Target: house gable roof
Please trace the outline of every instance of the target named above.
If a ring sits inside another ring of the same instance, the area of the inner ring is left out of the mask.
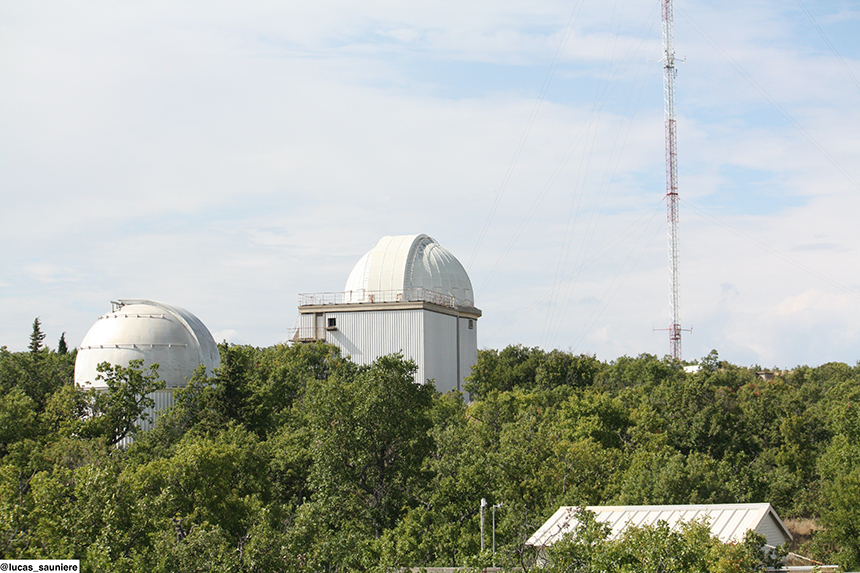
[[[598,522],[609,524],[611,529],[610,538],[616,538],[629,526],[653,525],[662,520],[674,529],[680,524],[703,518],[707,519],[713,535],[725,543],[741,541],[747,531],[753,530],[765,536],[768,545],[778,546],[793,538],[769,503],[750,503],[746,504],[627,506],[591,506],[584,508],[594,513]],[[550,546],[575,530],[577,526],[576,514],[579,507],[563,506],[531,536],[526,545],[542,547]]]

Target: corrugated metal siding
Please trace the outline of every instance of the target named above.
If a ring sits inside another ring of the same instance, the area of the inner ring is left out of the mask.
[[[292,336],[293,340],[305,341],[318,340],[325,340],[325,336],[324,313],[300,313],[296,323],[295,331]]]
[[[749,508],[733,508],[710,514],[711,520],[711,527],[714,534],[724,542],[737,541],[741,541],[747,530],[754,529],[757,523],[751,522],[750,518],[755,516],[755,512],[750,512]]]
[[[786,541],[785,537],[777,522],[778,518],[769,512],[767,516],[760,524],[756,531],[766,537],[768,545],[775,547],[779,546]]]
[[[426,378],[435,379],[436,389],[441,392],[446,392],[457,388],[457,317],[450,315],[425,310],[424,321],[425,361],[425,368]]]
[[[471,369],[477,362],[477,320],[460,317],[459,321],[460,337],[459,335],[460,353],[460,378],[461,390],[465,391],[464,387],[464,379],[471,375]],[[472,323],[472,327],[470,330],[469,325],[470,319]]]
[[[298,327],[300,329],[303,331],[312,331],[315,326],[315,315],[310,313],[305,314],[299,314]]]
[[[471,374],[471,368],[477,361],[477,320],[457,316],[450,312],[439,312],[425,308],[357,310],[330,310],[324,314],[324,324],[328,327],[330,318],[335,320],[335,329],[325,328],[325,342],[338,346],[345,356],[349,356],[358,364],[367,365],[384,355],[400,352],[406,358],[414,360],[419,368],[415,379],[422,383],[429,379],[435,379],[437,390],[444,392],[455,389],[463,390],[463,379]],[[314,326],[312,313],[300,314],[299,329],[310,329]],[[308,338],[307,334],[300,330],[303,338]]]
[[[369,364],[382,356],[398,352],[402,353],[404,357],[413,359],[419,367],[416,379],[421,382],[425,380],[423,344],[422,310],[418,309],[408,310],[384,310],[369,312],[360,311],[344,312],[327,312],[326,318],[335,317],[337,330],[327,330],[326,341],[341,348],[344,355],[351,356],[352,360],[358,364]]]
[[[173,389],[165,389],[148,394],[147,396],[153,399],[155,404],[153,408],[147,408],[144,412],[150,416],[150,421],[146,421],[142,419],[138,419],[136,423],[140,431],[148,431],[154,426],[158,418],[159,413],[173,406],[175,402]],[[131,437],[127,437],[118,443],[118,446],[123,447],[130,445],[133,441]]]
[[[169,389],[165,389],[148,394],[148,397],[152,398],[155,403],[153,408],[146,408],[145,413],[150,415],[151,421],[138,420],[138,425],[141,430],[147,431],[154,426],[160,412],[173,406],[175,402],[173,390]]]

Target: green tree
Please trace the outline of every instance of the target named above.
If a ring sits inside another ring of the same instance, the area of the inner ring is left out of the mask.
[[[665,421],[671,445],[686,455],[695,451],[705,453],[717,460],[734,453],[753,451],[755,438],[745,431],[743,415],[737,395],[738,388],[752,381],[752,376],[746,371],[710,372],[703,370],[696,374],[687,376],[679,381],[667,380],[650,389],[644,396],[651,406]]]
[[[182,519],[186,531],[196,525],[199,527],[206,523],[216,525],[236,541],[246,533],[269,494],[269,485],[266,472],[269,454],[254,434],[232,422],[216,435],[199,435],[189,432],[167,455],[137,465],[124,473],[122,478],[139,499],[147,521],[152,530],[173,530],[173,518]]]
[[[436,396],[431,413],[433,425],[429,432],[434,447],[423,465],[429,476],[418,495],[419,503],[410,509],[382,538],[382,563],[389,567],[414,566],[463,566],[466,558],[478,553],[480,547],[479,530],[479,500],[489,494],[492,482],[493,470],[487,458],[487,445],[479,423],[470,417],[462,395],[448,393]]]
[[[592,513],[581,508],[575,515],[577,522],[573,532],[546,550],[549,572],[617,573],[747,573],[760,572],[780,565],[780,552],[771,553],[765,546],[765,538],[755,532],[749,531],[741,542],[723,543],[713,536],[706,521],[685,522],[671,529],[665,521],[650,525],[625,527],[620,533],[613,536],[607,526],[596,521]]]
[[[30,337],[29,350],[32,355],[38,355],[43,348],[43,342],[46,336],[42,331],[40,319],[37,316],[34,320]]]
[[[26,439],[34,439],[39,433],[39,420],[34,401],[22,390],[18,388],[13,389],[0,399],[0,458],[6,455],[11,444]]]
[[[378,540],[408,509],[416,505],[415,496],[428,476],[421,469],[431,446],[429,435],[434,389],[432,384],[415,384],[415,364],[395,354],[378,359],[370,367],[337,369],[329,378],[310,382],[299,407],[310,431],[312,463],[308,481],[312,497],[298,509],[292,535],[292,551],[303,556],[316,567],[337,570],[364,569],[378,562]]]
[[[738,482],[732,464],[714,460],[703,453],[693,452],[686,456],[669,448],[662,448],[656,451],[641,449],[629,456],[627,470],[616,474],[618,493],[616,500],[619,505],[704,504],[745,501],[740,499]]]
[[[593,565],[598,552],[605,547],[611,533],[611,528],[605,524],[597,521],[593,512],[581,508],[575,514],[576,524],[573,531],[550,547],[533,556],[533,558],[546,565],[545,569],[550,573],[557,571],[588,572],[598,570]]]
[[[788,550],[784,547],[771,549],[765,546],[766,537],[753,531],[747,531],[742,541],[723,544],[712,542],[708,557],[708,570],[714,573],[739,573],[773,571],[782,569],[783,563],[782,559]]]
[[[535,378],[535,382],[538,387],[549,388],[560,386],[566,386],[580,388],[591,386],[602,367],[601,363],[593,356],[581,355],[576,356],[562,351],[555,350],[546,355],[542,363],[538,366]]]
[[[33,400],[36,411],[41,411],[45,406],[51,394],[64,385],[71,385],[73,381],[74,362],[76,355],[74,351],[65,355],[55,353],[42,350],[35,355],[30,352],[9,352],[6,347],[0,347],[0,397],[17,387]]]
[[[65,332],[63,332],[58,342],[57,353],[61,355],[64,355],[68,353],[68,348],[65,337]]]
[[[256,355],[254,368],[248,380],[247,411],[246,421],[251,429],[262,436],[275,431],[290,419],[294,402],[299,399],[311,381],[327,379],[334,371],[346,367],[346,360],[342,358],[337,347],[319,342],[314,344],[278,345],[263,349]]]
[[[334,501],[352,499],[365,508],[376,537],[392,525],[404,507],[411,503],[410,494],[418,479],[423,478],[421,467],[431,445],[428,434],[434,389],[432,385],[415,383],[416,365],[397,355],[381,357],[369,367],[353,374],[339,371],[333,376],[309,387],[306,399],[307,412],[313,435],[314,463],[310,478],[317,496]]]
[[[860,367],[834,363],[779,372],[774,380],[758,380],[755,368],[737,367],[710,353],[701,372],[686,375],[678,363],[646,355],[601,363],[593,357],[513,346],[500,351],[481,351],[470,404],[454,393],[442,395],[414,383],[414,366],[392,356],[358,367],[328,345],[222,346],[221,370],[210,378],[201,367],[151,431],[138,434],[127,448],[105,447],[130,434],[158,383],[155,370],[105,368],[106,391],[82,391],[72,383],[75,349],[63,354],[42,348],[37,353],[0,351],[0,554],[19,558],[73,556],[91,571],[202,570],[206,560],[230,571],[371,570],[409,566],[478,566],[490,564],[488,552],[480,553],[479,501],[505,504],[496,512],[497,565],[531,567],[526,539],[561,505],[771,501],[781,516],[818,518],[823,528],[802,552],[822,561],[856,564],[860,550],[855,546],[860,467]],[[628,571],[677,570],[730,572],[759,570],[764,562],[754,541],[723,545],[692,526],[686,531],[654,527],[606,540],[592,523],[593,546],[580,543],[554,565],[573,571]]]
[[[845,570],[856,570],[860,565],[860,498],[860,445],[853,439],[843,434],[835,437],[827,451],[818,464],[823,480],[823,488],[821,516],[825,529],[817,535],[814,541],[814,548],[823,554],[831,556]],[[857,403],[852,406],[857,409]]]
[[[478,355],[478,360],[467,381],[465,388],[474,398],[483,398],[494,392],[505,392],[518,387],[522,389],[530,389],[534,387],[536,381],[538,369],[544,360],[546,355],[544,351],[538,348],[527,348],[519,345],[505,347],[501,352],[494,350],[479,350]]]
[[[641,354],[637,357],[623,356],[613,361],[603,368],[597,378],[596,383],[600,388],[615,391],[633,387],[640,387],[651,388],[658,384],[665,382],[676,382],[684,377],[684,372],[680,364],[668,357],[662,360],[653,355],[647,354]]]
[[[101,380],[107,386],[106,390],[93,388],[88,391],[88,406],[91,416],[82,422],[81,429],[83,434],[89,437],[104,437],[108,445],[115,445],[128,436],[135,434],[138,420],[150,420],[146,410],[154,407],[155,402],[148,394],[164,388],[164,382],[158,378],[158,364],[151,364],[148,374],[142,370],[143,359],[130,360],[128,367],[103,362],[97,366],[97,380]]]
[[[229,345],[225,342],[219,345],[221,357],[221,363],[212,382],[212,397],[214,401],[213,405],[223,416],[225,420],[242,420],[244,416],[248,394],[248,382],[256,357],[259,353],[254,347]]]

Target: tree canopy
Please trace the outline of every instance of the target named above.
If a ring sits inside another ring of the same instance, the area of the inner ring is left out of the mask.
[[[201,368],[149,431],[135,433],[135,423],[150,405],[147,395],[161,387],[155,369],[102,365],[105,391],[86,391],[73,385],[74,351],[0,352],[0,558],[79,558],[85,571],[204,571],[348,571],[410,566],[534,567],[539,555],[524,542],[561,505],[770,502],[782,518],[814,522],[814,534],[795,543],[796,552],[849,568],[860,567],[860,413],[860,366],[829,364],[778,371],[768,381],[757,376],[758,369],[726,364],[715,351],[702,359],[698,372],[688,373],[676,362],[645,354],[602,363],[596,357],[516,346],[481,352],[467,387],[473,399],[414,383],[415,365],[395,354],[360,367],[324,343],[261,348],[221,344],[222,367],[209,378]],[[560,571],[757,571],[767,561],[756,538],[729,546],[711,538],[701,522],[675,532],[662,526],[630,529],[621,539],[609,541],[601,525],[582,517],[580,534],[553,548],[549,568]],[[495,507],[496,556],[491,555],[489,514],[481,553],[480,499]]]

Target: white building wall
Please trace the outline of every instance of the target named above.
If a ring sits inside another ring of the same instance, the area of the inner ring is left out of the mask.
[[[459,377],[461,390],[465,392],[463,379],[471,375],[471,369],[477,362],[477,352],[478,348],[477,343],[477,319],[472,319],[460,317],[459,322],[460,367]]]
[[[440,393],[458,389],[457,378],[457,316],[424,310],[425,367],[426,379],[434,379],[436,388]]]
[[[775,547],[781,545],[789,540],[783,532],[770,514],[769,514],[762,521],[755,530],[759,533],[765,536],[768,545]]]
[[[299,334],[301,338],[313,338],[315,323],[315,314],[299,314],[298,324]]]
[[[357,364],[366,365],[383,356],[399,352],[406,358],[414,360],[418,366],[416,381],[422,382],[426,379],[424,370],[425,358],[423,346],[423,311],[418,309],[392,310],[327,312],[325,316],[327,325],[329,318],[335,318],[336,330],[326,330],[326,342],[337,346]]]
[[[417,363],[416,382],[423,383],[433,378],[437,390],[444,393],[453,390],[465,392],[464,381],[477,361],[477,318],[459,315],[457,310],[426,305],[405,304],[334,304],[309,308],[299,314],[297,331],[293,341],[323,340],[340,348],[343,356],[349,356],[356,364],[367,365],[383,356],[398,353]]]
[[[174,395],[174,389],[163,389],[146,395],[154,400],[154,408],[145,408],[144,413],[149,415],[149,420],[145,420],[141,417],[135,422],[140,431],[148,431],[155,426],[158,418],[163,411],[173,406],[175,402]],[[121,447],[127,447],[132,443],[133,438],[128,436],[116,444]]]
[[[147,408],[144,412],[150,416],[150,421],[146,421],[142,419],[138,420],[137,424],[142,431],[147,431],[154,426],[161,411],[165,410],[173,406],[175,402],[173,389],[164,389],[148,394],[148,397],[153,399],[155,403],[153,408]]]

